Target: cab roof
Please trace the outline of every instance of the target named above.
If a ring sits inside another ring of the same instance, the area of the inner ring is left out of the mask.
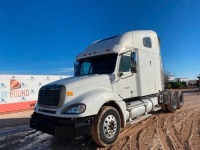
[[[90,45],[81,53],[75,58],[78,60],[84,58],[91,57],[99,55],[114,53],[124,53],[124,52],[132,50],[132,52],[134,48],[140,48],[144,50],[147,49],[149,50],[150,49],[145,47],[143,42],[143,38],[147,37],[151,37],[152,43],[152,51],[154,51],[154,48],[158,47],[158,40],[156,32],[155,32],[151,30],[139,30],[137,31],[131,31],[124,33],[120,35],[114,36],[104,39],[96,41]],[[157,50],[155,51],[159,51],[161,50]]]

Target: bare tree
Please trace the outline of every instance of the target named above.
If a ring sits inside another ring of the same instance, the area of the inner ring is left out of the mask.
[[[164,74],[164,84],[166,85],[169,81],[169,76],[171,76],[171,73],[169,71],[165,71]]]

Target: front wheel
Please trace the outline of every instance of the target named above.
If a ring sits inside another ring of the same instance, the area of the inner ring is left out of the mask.
[[[118,112],[115,108],[108,106],[103,106],[100,110],[98,114],[94,119],[92,125],[92,137],[93,139],[96,143],[97,144],[101,146],[106,146],[113,143],[117,138],[119,134],[121,126],[121,122],[120,117]]]

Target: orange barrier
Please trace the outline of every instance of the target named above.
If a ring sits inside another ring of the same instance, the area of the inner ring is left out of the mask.
[[[31,101],[21,102],[14,103],[0,104],[0,114],[3,114],[8,113],[21,111],[30,109],[34,109],[36,102],[36,100]]]

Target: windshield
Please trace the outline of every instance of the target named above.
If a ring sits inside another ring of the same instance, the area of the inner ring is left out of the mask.
[[[109,54],[107,55],[103,55],[89,58],[80,60],[79,59],[77,69],[75,73],[75,76],[81,75],[96,74],[109,74],[114,72],[117,56],[117,54]]]

